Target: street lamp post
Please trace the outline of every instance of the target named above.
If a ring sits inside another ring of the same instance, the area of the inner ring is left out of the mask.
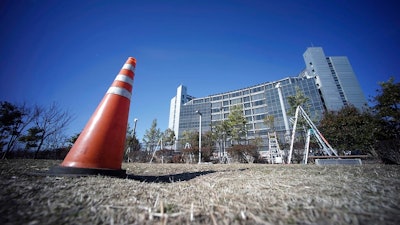
[[[134,120],[134,125],[133,134],[135,137],[136,139],[136,127],[138,119],[136,117]]]
[[[202,132],[201,134],[202,130],[201,132],[202,126],[202,113],[198,110],[197,109],[196,113],[199,114],[199,158],[198,162],[200,165],[201,161],[201,138],[202,134],[201,136]]]
[[[224,147],[223,144],[223,137],[221,133],[220,144],[220,150],[219,154],[220,160],[222,160],[225,154],[224,153],[225,149],[222,147]],[[223,116],[222,112],[223,108],[221,105],[220,110],[220,118],[221,132],[222,134],[222,126],[223,120]]]

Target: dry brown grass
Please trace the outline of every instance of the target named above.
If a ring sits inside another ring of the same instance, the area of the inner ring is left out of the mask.
[[[1,171],[0,178],[1,183],[0,194],[0,224],[191,224],[400,224],[400,166],[375,164],[356,166],[277,165],[253,164],[202,165],[174,164],[122,164],[130,175],[127,179],[94,176],[77,178],[63,177],[35,176],[30,172],[44,171],[61,161],[31,160],[2,160],[0,164]]]

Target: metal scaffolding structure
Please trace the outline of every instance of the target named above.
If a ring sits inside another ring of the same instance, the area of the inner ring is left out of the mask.
[[[293,126],[291,141],[289,154],[287,163],[290,164],[293,151],[293,147],[296,133],[296,129],[299,117],[300,116],[302,116],[305,120],[309,127],[306,143],[305,150],[306,151],[304,155],[303,162],[307,163],[309,147],[310,140],[310,136],[313,135],[315,136],[319,144],[324,152],[329,156],[338,156],[337,152],[336,152],[328,142],[323,136],[312,121],[304,110],[301,106],[297,106],[295,114],[295,118]]]

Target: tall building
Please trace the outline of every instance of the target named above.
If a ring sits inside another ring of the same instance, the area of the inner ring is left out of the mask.
[[[279,133],[281,143],[285,141],[285,135],[290,134],[291,125],[286,113],[291,109],[287,100],[289,96],[294,96],[299,89],[308,98],[307,107],[311,118],[318,121],[325,110],[338,110],[344,106],[351,104],[361,109],[367,102],[359,85],[357,79],[347,58],[343,56],[337,57],[326,57],[321,47],[312,47],[307,49],[303,56],[306,67],[297,77],[289,77],[276,81],[263,83],[249,87],[218,94],[214,94],[204,97],[196,98],[187,94],[187,88],[181,84],[177,89],[177,95],[171,99],[169,123],[169,128],[174,130],[178,142],[177,150],[186,143],[179,143],[184,131],[199,131],[199,116],[196,111],[202,112],[202,132],[210,131],[212,126],[227,118],[232,107],[239,104],[243,106],[243,113],[247,121],[247,131],[246,138],[250,140],[260,137],[263,141],[262,148],[266,149],[268,145],[267,135],[270,128],[264,122],[264,118],[268,115],[273,116],[274,120],[273,128]]]
[[[321,99],[324,103],[325,108],[328,110],[338,110],[344,106],[351,104],[360,109],[362,109],[367,103],[366,99],[363,93],[349,61],[346,56],[326,57],[322,48],[320,47],[309,47],[303,55],[306,66],[307,73],[315,78],[315,83],[321,93]]]
[[[179,125],[180,121],[181,107],[185,105],[188,102],[195,98],[187,94],[187,89],[185,86],[181,85],[177,88],[177,92],[176,96],[171,99],[170,106],[169,125],[168,127],[173,130],[174,130],[175,134],[179,134]]]

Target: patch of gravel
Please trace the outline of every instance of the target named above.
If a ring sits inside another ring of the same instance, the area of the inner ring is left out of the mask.
[[[183,224],[400,224],[400,166],[394,165],[371,164],[359,166],[273,165],[259,164],[142,164],[131,163],[122,165],[129,175],[126,179],[97,176],[85,177],[61,177],[32,175],[33,172],[44,172],[53,166],[59,165],[62,161],[40,160],[0,160],[0,224]]]

